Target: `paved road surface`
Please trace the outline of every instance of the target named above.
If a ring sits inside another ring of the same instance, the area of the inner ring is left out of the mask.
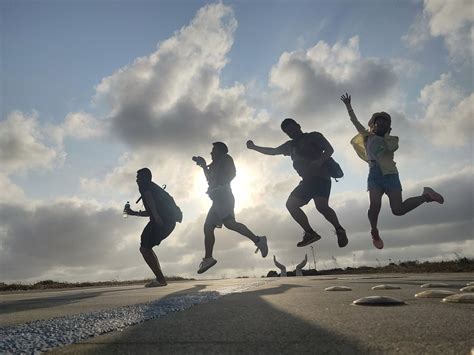
[[[470,354],[474,344],[474,304],[446,304],[437,299],[420,299],[413,296],[422,290],[419,285],[430,281],[445,282],[452,286],[447,290],[457,291],[467,283],[474,281],[474,274],[459,274],[359,275],[257,279],[208,280],[171,283],[168,287],[148,289],[138,286],[115,287],[47,292],[29,292],[0,295],[0,330],[11,329],[26,322],[75,315],[86,312],[99,313],[106,309],[116,309],[127,305],[158,301],[175,300],[191,295],[205,294],[214,295],[205,302],[147,321],[83,340],[70,345],[54,348],[53,353],[165,354],[178,353],[208,354],[237,353],[299,353],[368,354],[388,353],[415,354]],[[351,305],[353,300],[370,295],[391,296],[405,301],[407,305],[392,307],[368,307]],[[351,286],[352,292],[324,292],[325,287],[337,285]],[[372,291],[372,286],[388,283],[402,288],[398,290]]]

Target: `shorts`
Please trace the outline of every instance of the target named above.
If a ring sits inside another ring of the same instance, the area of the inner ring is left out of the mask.
[[[310,177],[312,178],[303,179],[295,189],[290,193],[290,197],[294,197],[303,200],[306,204],[312,199],[316,197],[321,197],[329,199],[331,188],[331,180],[328,178],[314,177]]]
[[[141,241],[140,246],[147,249],[151,249],[155,246],[159,245],[163,240],[169,236],[176,226],[176,222],[165,222],[164,226],[160,226],[155,223],[150,221],[145,227],[141,235]]]
[[[398,173],[392,174],[383,175],[380,166],[371,166],[369,172],[367,183],[367,190],[369,191],[373,189],[379,190],[385,193],[392,191],[401,191],[402,189]]]
[[[213,202],[211,207],[206,217],[205,224],[214,226],[218,228],[221,228],[224,221],[228,219],[234,219],[235,217],[234,211],[235,201],[234,197],[230,188],[218,188],[220,189],[215,189],[209,194]]]

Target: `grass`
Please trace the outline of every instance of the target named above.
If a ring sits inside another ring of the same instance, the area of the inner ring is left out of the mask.
[[[313,269],[302,271],[305,276],[314,275],[360,274],[375,273],[430,273],[441,272],[445,273],[454,272],[474,272],[474,258],[457,258],[459,259],[437,262],[430,262],[408,261],[396,263],[391,263],[387,265],[378,267],[361,266],[356,268],[349,267],[345,268],[338,268],[318,271]],[[89,287],[106,286],[113,286],[143,284],[151,280],[108,281],[94,282],[83,282],[75,283],[61,282],[50,280],[46,280],[31,284],[7,284],[0,281],[0,291],[39,290]],[[166,277],[167,281],[174,281],[195,280],[191,278],[184,278],[176,276]],[[279,276],[277,272],[273,270],[267,274],[267,277]],[[289,271],[287,276],[295,276],[294,271]],[[246,278],[249,276],[241,276],[240,278]]]
[[[315,275],[355,274],[380,273],[432,273],[441,272],[445,273],[454,272],[474,272],[474,259],[462,257],[455,260],[442,261],[438,262],[430,262],[408,261],[396,263],[391,263],[387,265],[378,267],[361,266],[356,268],[349,267],[345,268],[338,268],[318,271],[313,269],[307,270],[302,270],[304,276]],[[272,270],[267,275],[267,277],[279,276],[276,271]],[[287,273],[288,276],[295,276],[294,270]]]
[[[54,289],[77,288],[88,287],[109,286],[113,286],[143,284],[152,280],[150,279],[146,279],[144,280],[138,280],[118,281],[114,280],[110,281],[92,282],[79,282],[77,283],[61,282],[50,280],[46,280],[42,281],[32,284],[20,284],[22,283],[7,284],[0,281],[0,291],[39,290]],[[176,276],[165,277],[167,281],[174,281],[195,280],[193,279],[189,279]]]

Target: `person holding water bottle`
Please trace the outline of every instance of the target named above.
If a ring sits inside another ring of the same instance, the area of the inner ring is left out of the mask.
[[[182,222],[182,214],[179,208],[175,203],[173,198],[163,189],[152,181],[152,176],[151,172],[148,168],[144,168],[137,171],[137,176],[136,181],[138,185],[141,196],[138,200],[137,203],[142,199],[145,211],[135,211],[131,209],[128,201],[124,208],[123,214],[125,218],[129,215],[144,217],[149,217],[150,220],[142,232],[141,238],[140,251],[145,261],[156,277],[156,279],[146,284],[145,287],[158,287],[168,285],[163,274],[157,257],[152,248],[158,245],[171,234],[175,227],[177,222]]]

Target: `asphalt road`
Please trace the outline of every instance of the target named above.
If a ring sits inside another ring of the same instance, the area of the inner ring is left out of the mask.
[[[171,283],[168,287],[148,289],[138,286],[116,287],[47,292],[28,292],[0,295],[0,328],[10,327],[35,320],[117,308],[126,305],[173,298],[204,292],[222,292],[228,289],[234,292],[204,303],[151,320],[87,339],[70,345],[54,349],[53,353],[157,354],[187,354],[259,353],[278,354],[312,353],[347,354],[470,354],[474,346],[474,304],[448,304],[438,299],[414,298],[415,294],[424,290],[419,285],[429,282],[445,282],[451,286],[447,290],[457,291],[467,283],[474,281],[474,274],[458,274],[360,275],[329,277],[298,277],[263,279],[206,280]],[[352,305],[352,300],[371,295],[390,296],[405,301],[406,305],[389,307]],[[372,291],[371,286],[388,283],[402,288],[397,290]],[[339,292],[325,292],[326,286],[350,286],[353,291]],[[243,290],[235,292],[236,286],[242,286]]]

